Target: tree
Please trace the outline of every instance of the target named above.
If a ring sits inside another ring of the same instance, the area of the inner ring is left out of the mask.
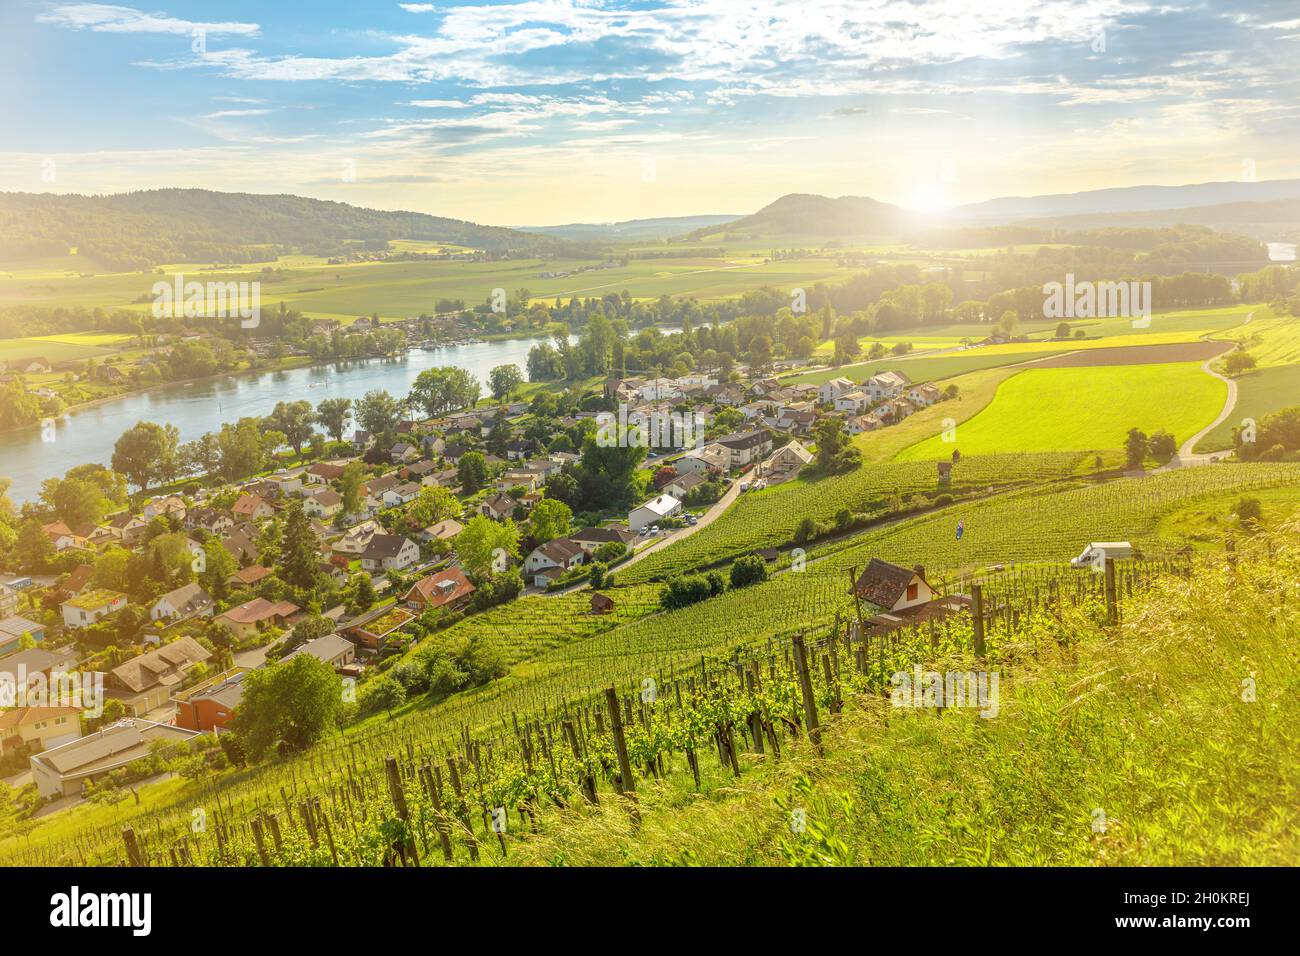
[[[44,571],[55,556],[55,548],[53,543],[44,531],[40,521],[33,516],[29,516],[21,521],[18,526],[16,539],[14,545],[14,556],[22,568],[35,572]]]
[[[1236,376],[1247,370],[1255,368],[1257,364],[1255,358],[1248,353],[1240,350],[1236,350],[1228,354],[1224,362],[1225,371],[1230,375]]]
[[[280,576],[285,582],[308,591],[315,587],[319,578],[318,564],[319,560],[316,537],[299,499],[295,499],[287,506],[280,552]]]
[[[1155,432],[1148,440],[1148,451],[1153,458],[1162,463],[1169,461],[1177,451],[1177,445],[1174,437],[1169,432],[1162,429]]]
[[[249,671],[245,677],[243,698],[234,720],[234,727],[253,758],[258,760],[276,746],[291,752],[298,752],[312,745],[328,730],[336,725],[343,703],[341,682],[331,666],[308,654],[299,654],[283,662]]]
[[[415,499],[406,506],[404,514],[411,528],[422,529],[458,514],[460,510],[460,502],[449,489],[436,485],[422,486]]]
[[[736,559],[731,566],[730,575],[730,583],[733,588],[740,588],[764,581],[768,576],[768,569],[765,561],[760,555],[747,555]]]
[[[175,426],[141,421],[121,435],[115,444],[111,462],[113,469],[124,475],[142,491],[146,489],[152,479],[161,475],[164,470],[164,461],[176,459],[179,433]]]
[[[1141,467],[1145,459],[1148,449],[1148,438],[1143,432],[1136,428],[1131,428],[1127,435],[1125,446],[1127,467],[1131,469]]]
[[[333,398],[324,400],[318,404],[315,419],[332,439],[337,442],[342,441],[343,434],[352,415],[353,400],[345,398]]]
[[[97,525],[111,505],[100,485],[92,481],[66,477],[64,479],[50,478],[42,483],[41,498],[54,512],[56,516],[70,527],[75,528],[85,525]]]
[[[353,461],[347,465],[339,479],[339,488],[342,499],[342,513],[346,515],[353,515],[360,511],[362,500],[362,488],[366,480],[366,469],[360,462]]]
[[[407,700],[407,692],[404,686],[390,674],[383,674],[371,680],[363,686],[359,703],[362,714],[377,713],[382,710],[387,711],[390,720],[393,708],[400,706]]]
[[[478,400],[480,392],[479,384],[467,370],[456,366],[446,366],[427,369],[418,375],[409,394],[409,399],[422,407],[428,416],[435,417],[474,405]]]
[[[279,402],[265,421],[270,428],[283,434],[287,442],[294,450],[296,456],[301,457],[302,447],[311,439],[316,416],[311,403],[305,400],[289,402]]]
[[[485,457],[481,452],[471,451],[462,455],[458,465],[457,474],[463,493],[467,495],[474,494],[485,485],[488,475],[488,471]]]
[[[499,401],[507,399],[522,382],[522,375],[518,366],[513,364],[504,364],[493,368],[489,374],[489,387],[494,398]]]
[[[465,568],[474,576],[483,576],[500,569],[499,562],[502,556],[518,558],[519,530],[509,518],[500,523],[481,515],[476,515],[468,521],[456,540],[457,551]]]
[[[350,614],[355,615],[363,612],[371,608],[377,599],[377,595],[372,581],[369,575],[364,573],[354,574],[347,589],[346,605]]]
[[[543,498],[534,508],[530,518],[533,539],[539,544],[568,535],[571,531],[572,511],[568,505],[555,499]]]
[[[1055,331],[1055,338],[1060,339],[1066,339],[1070,337],[1071,329],[1069,323],[1063,321],[1058,324]]]
[[[401,420],[401,409],[398,401],[385,390],[370,390],[355,404],[355,417],[363,429],[375,435],[393,431]]]
[[[228,579],[238,568],[235,558],[216,538],[211,538],[203,544],[204,556],[204,566],[199,575],[199,582],[208,593],[216,600],[223,600],[229,592]]]
[[[1262,520],[1263,516],[1261,504],[1258,498],[1250,497],[1242,497],[1237,503],[1234,511],[1241,524],[1258,525]]]
[[[1015,331],[1019,322],[1019,318],[1015,311],[1011,310],[1007,310],[1002,313],[999,323],[1000,329],[1008,335],[1012,335]]]
[[[221,463],[219,470],[220,477],[227,481],[240,481],[266,469],[270,466],[273,450],[286,442],[282,433],[267,430],[260,419],[246,416],[235,423],[224,423],[217,437]]]

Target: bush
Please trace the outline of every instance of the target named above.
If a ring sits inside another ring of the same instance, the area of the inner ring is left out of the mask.
[[[669,579],[666,589],[661,593],[660,602],[665,609],[678,609],[700,602],[725,590],[725,581],[719,572],[713,571],[706,575],[702,574],[677,575]]]
[[[768,576],[768,569],[765,561],[760,555],[747,555],[739,558],[732,564],[730,574],[730,583],[732,588],[740,588],[749,586],[766,580]]]
[[[1237,517],[1243,524],[1249,522],[1256,523],[1262,521],[1262,508],[1259,499],[1252,497],[1243,497],[1238,501],[1234,510]]]
[[[608,565],[622,557],[627,553],[627,547],[622,542],[616,541],[610,541],[596,548],[593,554],[594,560]]]

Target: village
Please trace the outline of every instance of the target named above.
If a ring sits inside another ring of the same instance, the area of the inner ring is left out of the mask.
[[[422,421],[402,420],[388,437],[356,429],[345,444],[352,453],[278,469],[238,483],[189,483],[82,527],[52,519],[40,526],[55,574],[11,573],[0,587],[0,687],[20,688],[70,672],[102,673],[104,701],[94,719],[56,700],[0,712],[0,766],[7,776],[29,770],[43,800],[79,797],[160,745],[226,731],[238,715],[246,673],[305,653],[325,663],[355,688],[399,659],[424,636],[488,607],[521,597],[589,587],[591,614],[608,614],[616,605],[608,589],[618,568],[716,518],[737,496],[788,481],[815,464],[814,427],[827,420],[848,435],[886,426],[944,397],[934,385],[913,385],[901,371],[881,372],[859,384],[847,378],[794,386],[739,368],[727,377],[701,372],[675,378],[611,378],[585,402],[556,415],[552,398],[531,403],[507,400]],[[581,438],[615,407],[626,420],[690,415],[704,427],[685,444],[649,432],[638,469],[640,496],[622,511],[577,512],[562,500],[583,463]],[[126,557],[148,565],[126,588],[119,564]],[[295,535],[309,543],[306,570],[293,554]]]

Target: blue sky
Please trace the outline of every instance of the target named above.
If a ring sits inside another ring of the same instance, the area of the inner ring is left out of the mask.
[[[434,3],[165,0],[146,6],[6,0],[1,7],[0,189],[99,192],[176,185],[305,195],[511,225],[751,211],[790,191],[861,195],[921,208],[1021,194],[1141,184],[1300,177],[1300,6],[1293,0],[1243,3],[1124,0],[638,0],[542,0]]]

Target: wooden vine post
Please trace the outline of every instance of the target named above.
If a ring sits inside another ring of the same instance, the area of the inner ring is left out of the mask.
[[[613,686],[606,688],[606,702],[611,724],[611,729],[618,760],[620,781],[619,792],[628,799],[632,818],[635,823],[640,824],[640,813],[636,793],[635,781],[632,775],[617,692]]]
[[[1104,587],[1107,612],[1107,620],[1110,626],[1118,625],[1119,619],[1114,558],[1106,556],[1104,566]]]
[[[804,641],[802,634],[795,634],[792,639],[797,675],[800,687],[808,736],[815,748],[818,755],[822,754],[821,736],[811,678]]]
[[[985,650],[984,643],[984,610],[982,586],[978,584],[973,584],[971,589],[972,593],[972,612],[974,651],[977,658],[983,658]]]
[[[385,770],[391,799],[398,817],[403,823],[405,831],[404,850],[404,861],[409,860],[412,866],[419,867],[419,858],[410,822],[410,817],[403,790],[396,758],[389,755],[385,760]]]

